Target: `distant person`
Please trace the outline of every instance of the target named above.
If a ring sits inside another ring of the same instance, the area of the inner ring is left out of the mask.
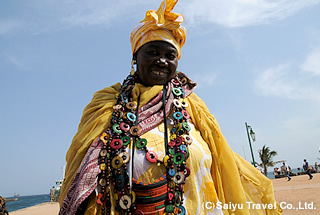
[[[283,165],[282,168],[286,177],[288,177],[288,181],[292,180],[291,179],[290,174],[289,176],[290,170],[290,169],[288,165],[284,162],[283,161]]]
[[[263,174],[263,173],[262,169],[258,166],[257,165],[256,169]]]
[[[319,172],[319,167],[316,161],[315,164],[315,168],[316,172]]]
[[[291,167],[289,166],[288,165],[289,169],[289,174],[292,173],[293,173],[293,171]]]
[[[309,176],[309,180],[311,180],[313,177],[311,173],[312,168],[311,164],[310,166],[305,158],[304,161],[303,167],[306,172]]]
[[[273,173],[275,176],[280,175],[280,171],[278,167],[276,167],[275,169],[274,167],[274,172]]]

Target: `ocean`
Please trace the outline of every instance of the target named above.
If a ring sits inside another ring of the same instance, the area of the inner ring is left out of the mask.
[[[271,179],[274,178],[276,177],[273,175],[273,170],[272,172],[268,172],[267,176],[269,176],[267,177]],[[296,168],[292,169],[293,173],[297,173],[300,171]]]
[[[10,212],[25,208],[36,205],[46,202],[50,202],[50,194],[44,194],[42,195],[23,196],[18,197],[18,201],[12,201],[6,202],[8,212]]]

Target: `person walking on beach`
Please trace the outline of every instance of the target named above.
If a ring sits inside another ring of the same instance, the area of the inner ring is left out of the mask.
[[[304,158],[304,163],[303,167],[306,172],[309,176],[309,180],[311,180],[313,177],[311,173],[312,166],[308,164],[307,160],[305,159]]]
[[[315,164],[315,171],[318,172],[319,172],[319,167],[316,161]]]
[[[290,170],[288,165],[284,162],[283,163],[282,170],[283,168],[284,172],[285,176],[288,177],[288,181],[292,180],[291,179],[290,175],[289,177]]]

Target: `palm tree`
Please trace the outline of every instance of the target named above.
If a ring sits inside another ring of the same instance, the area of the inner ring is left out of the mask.
[[[275,151],[271,151],[269,147],[267,147],[264,145],[262,149],[257,152],[259,152],[259,156],[262,162],[262,163],[258,165],[264,168],[264,173],[267,177],[267,167],[273,167],[277,162],[272,161],[273,157],[277,155],[277,152]]]

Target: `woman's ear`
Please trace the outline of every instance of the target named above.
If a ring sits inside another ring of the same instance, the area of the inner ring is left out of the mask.
[[[132,60],[136,61],[137,57],[137,55],[138,54],[134,53],[132,59]]]
[[[132,58],[131,67],[131,73],[129,74],[134,75],[136,71],[135,72],[134,66],[136,63],[136,54],[134,54]]]

